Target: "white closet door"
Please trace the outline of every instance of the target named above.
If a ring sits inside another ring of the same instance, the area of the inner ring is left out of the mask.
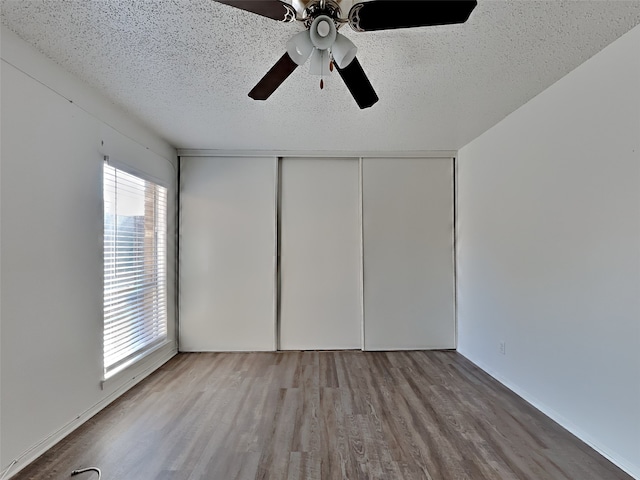
[[[361,349],[361,272],[359,177],[358,159],[314,158],[283,158],[281,166],[280,294],[280,349],[285,350],[312,349]]]
[[[277,158],[228,158],[182,157],[181,161],[180,240],[180,351],[241,351],[276,350],[275,299],[276,209],[276,188]]]
[[[440,349],[455,348],[454,279],[453,246],[453,159],[396,159],[368,158],[363,160],[362,170],[363,194],[364,286],[364,342],[366,350],[421,349]]]

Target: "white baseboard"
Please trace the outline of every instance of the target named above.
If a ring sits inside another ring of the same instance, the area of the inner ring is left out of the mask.
[[[27,450],[11,463],[9,467],[5,468],[5,472],[0,472],[0,478],[10,479],[60,441],[123,394],[154,372],[177,354],[177,349],[173,347],[164,352],[159,352],[157,357],[141,371],[136,373],[119,387],[100,401],[85,411],[78,415],[75,419],[68,423],[52,434]],[[8,476],[2,478],[2,474],[9,470]]]
[[[507,380],[486,365],[467,356],[463,352],[458,352],[475,365],[534,407],[550,418],[584,442],[596,451],[635,479],[640,480],[640,465],[636,465],[610,451],[576,425],[566,419],[565,417],[543,403],[523,389]]]

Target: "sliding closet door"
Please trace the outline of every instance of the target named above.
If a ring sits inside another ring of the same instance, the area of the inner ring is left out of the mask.
[[[359,168],[358,159],[312,158],[283,158],[281,163],[280,296],[280,349],[285,350],[312,349],[361,349],[361,274]]]
[[[180,243],[180,351],[239,351],[276,350],[275,299],[276,209],[276,188],[277,158],[222,158],[193,157],[181,159]]]
[[[453,159],[399,159],[365,158],[362,165],[363,199],[364,279],[364,328],[365,350],[404,349],[438,349],[455,348],[454,277],[453,248]]]

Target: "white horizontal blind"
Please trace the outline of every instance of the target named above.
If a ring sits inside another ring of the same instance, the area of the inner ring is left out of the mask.
[[[163,187],[110,166],[105,161],[104,169],[104,372],[106,377],[134,361],[166,339],[167,331],[166,272],[167,228],[167,190]]]

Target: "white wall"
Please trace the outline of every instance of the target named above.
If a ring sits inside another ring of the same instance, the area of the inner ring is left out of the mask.
[[[459,351],[632,474],[640,479],[640,27],[637,27],[459,151],[459,228],[458,251]],[[506,356],[499,353],[499,342],[506,341]]]
[[[15,458],[20,461],[11,469],[14,473],[175,353],[175,266],[169,265],[169,312],[170,338],[165,346],[136,366],[112,377],[101,390],[102,368],[102,162],[105,155],[161,180],[169,186],[171,200],[176,193],[175,151],[166,143],[126,116],[98,94],[51,63],[9,32],[2,29],[0,216],[2,223],[0,243],[1,395],[0,468],[5,469]]]

